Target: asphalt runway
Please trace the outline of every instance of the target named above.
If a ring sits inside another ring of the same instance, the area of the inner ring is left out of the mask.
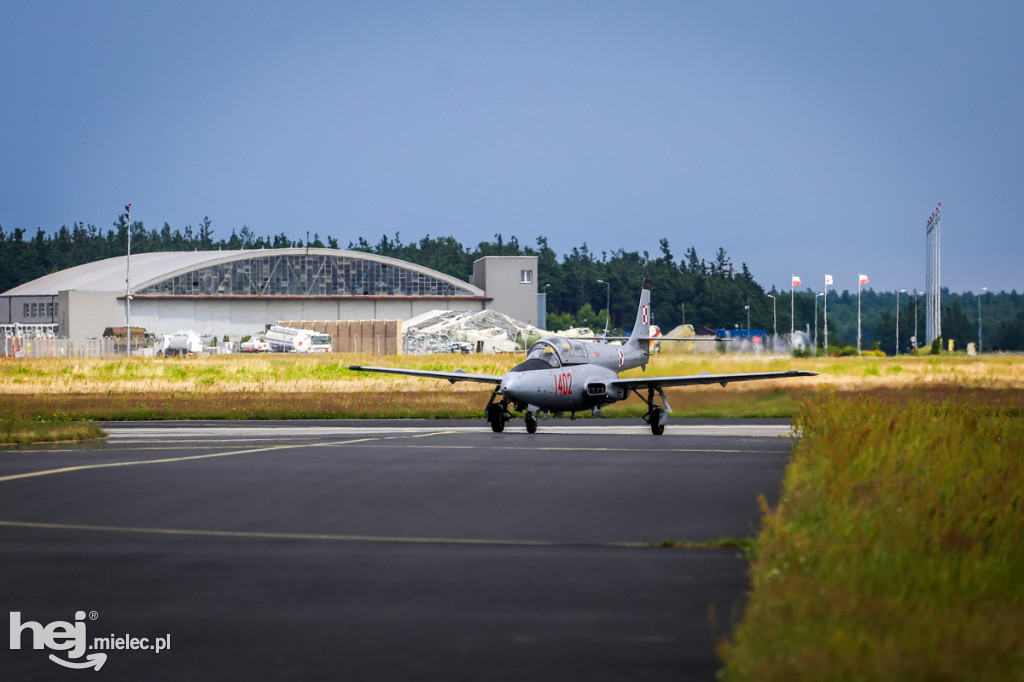
[[[107,442],[0,449],[0,590],[3,607],[19,614],[20,648],[5,655],[0,678],[37,681],[64,673],[52,658],[81,666],[104,652],[103,678],[167,680],[247,679],[304,680],[712,680],[719,665],[712,649],[740,617],[746,586],[746,563],[737,549],[654,547],[662,540],[702,542],[753,535],[758,524],[758,494],[775,503],[789,451],[788,424],[781,420],[673,421],[659,438],[636,420],[543,420],[538,433],[530,436],[514,421],[503,434],[493,434],[483,421],[238,422],[110,423]],[[166,650],[115,648],[118,637],[127,646],[163,642]]]

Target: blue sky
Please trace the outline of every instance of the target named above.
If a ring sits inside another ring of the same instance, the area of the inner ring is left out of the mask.
[[[347,242],[399,233],[404,241],[451,234],[469,247],[498,233],[532,245],[542,235],[560,255],[585,241],[596,254],[622,249],[659,253],[659,239],[667,238],[678,260],[691,245],[708,261],[720,245],[763,284],[788,290],[791,273],[820,291],[825,272],[835,275],[837,290],[856,290],[858,272],[867,273],[874,289],[925,288],[925,221],[942,201],[942,279],[953,291],[1024,289],[1024,237],[1018,218],[1024,193],[1024,51],[1017,35],[1024,22],[1024,3],[1014,2],[203,2],[6,2],[0,6],[0,227],[51,231],[78,221],[109,227],[127,201],[149,228],[196,226],[209,215],[217,239],[246,224],[258,234],[304,238],[307,230]]]

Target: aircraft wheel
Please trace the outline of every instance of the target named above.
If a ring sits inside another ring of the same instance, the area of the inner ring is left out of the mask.
[[[505,423],[503,409],[498,405],[490,405],[488,408],[487,419],[491,426],[493,432],[498,433],[503,432]]]
[[[536,433],[538,426],[538,422],[536,417],[532,413],[528,413],[525,417],[526,429],[529,434],[533,434]]]
[[[665,412],[662,408],[654,408],[651,413],[650,424],[653,435],[662,435],[665,428],[665,421],[666,417]]]

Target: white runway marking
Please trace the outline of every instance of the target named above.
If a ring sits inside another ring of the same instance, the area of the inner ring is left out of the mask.
[[[356,423],[340,426],[304,425],[274,426],[231,426],[209,425],[198,426],[162,425],[131,426],[112,423],[105,426],[111,443],[124,444],[201,440],[205,442],[270,441],[370,436],[375,435],[408,436],[453,433],[487,434],[491,432],[487,424],[435,427],[403,426],[397,423],[393,426],[361,426]],[[681,436],[786,437],[792,434],[790,425],[768,424],[679,425],[668,424],[665,436]],[[649,427],[641,423],[634,425],[605,425],[589,423],[570,424],[542,423],[536,438],[547,434],[570,435],[626,435],[651,436]],[[507,437],[527,437],[523,425],[512,421],[501,435]]]
[[[34,471],[0,477],[0,483],[31,478],[100,469],[172,463],[268,452],[290,448],[291,444],[279,444],[249,449],[166,458],[143,460],[87,464]],[[334,444],[340,446],[375,440],[363,438]]]
[[[430,544],[520,547],[579,547],[643,549],[654,548],[663,548],[657,541],[643,542],[611,541],[575,543],[543,540],[430,537],[357,535],[339,534],[216,530],[202,529],[158,528],[143,527],[29,522],[0,520],[0,527],[143,534],[230,538],[379,543]],[[712,543],[692,543],[695,548],[711,547]]]

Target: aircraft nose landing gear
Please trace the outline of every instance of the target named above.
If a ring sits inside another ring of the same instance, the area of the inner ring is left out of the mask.
[[[536,433],[538,426],[538,422],[537,417],[535,412],[528,411],[524,417],[525,421],[526,427],[527,432],[531,434]]]

